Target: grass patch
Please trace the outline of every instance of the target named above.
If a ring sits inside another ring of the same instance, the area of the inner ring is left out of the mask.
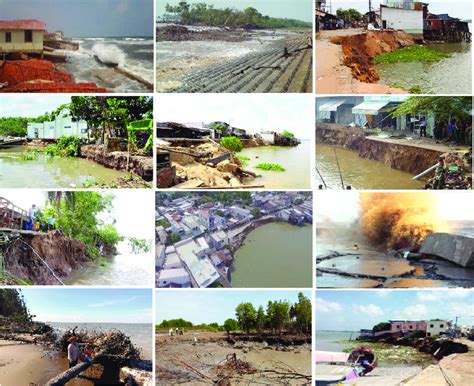
[[[240,160],[243,167],[244,167],[248,166],[249,162],[247,161],[250,161],[250,157],[245,156],[241,155],[236,155],[236,158]]]
[[[423,94],[423,91],[420,86],[416,85],[418,86],[415,86],[411,87],[408,91],[412,94]]]
[[[451,55],[440,52],[425,46],[408,46],[410,47],[405,47],[392,52],[383,53],[374,57],[374,64],[387,64],[391,63],[412,62],[437,62],[443,59],[451,57]]]
[[[256,168],[269,171],[277,171],[282,172],[286,170],[285,168],[278,164],[270,163],[261,163],[257,165],[256,164]]]
[[[34,150],[30,151],[22,152],[20,155],[20,159],[24,161],[33,161],[38,159],[39,157],[39,153],[37,150]]]

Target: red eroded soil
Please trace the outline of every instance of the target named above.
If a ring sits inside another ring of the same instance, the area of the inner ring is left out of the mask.
[[[354,77],[363,82],[368,83],[375,83],[380,79],[374,65],[373,58],[377,55],[387,52],[391,52],[404,47],[411,46],[416,44],[414,38],[410,35],[402,31],[369,31],[365,33],[348,36],[334,36],[330,41],[334,44],[338,44],[342,46],[343,56],[343,63],[350,68]]]
[[[38,92],[61,93],[106,92],[105,88],[100,88],[94,83],[75,83],[73,76],[67,72],[56,69],[53,63],[47,60],[37,59],[31,59],[27,60],[14,60],[0,61],[0,82],[7,85],[0,90],[3,92]]]

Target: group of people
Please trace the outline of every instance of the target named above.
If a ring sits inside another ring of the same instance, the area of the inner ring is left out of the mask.
[[[178,335],[184,335],[184,328],[181,327],[181,328],[176,327],[175,330],[172,328],[169,329],[169,336]]]
[[[439,123],[435,129],[434,137],[438,139],[446,139],[456,145],[466,145],[466,139],[465,141],[466,131],[470,125],[460,120],[452,119],[448,122],[444,123]],[[417,125],[419,129],[419,137],[427,137],[427,122],[426,117],[420,116],[419,118],[413,117],[410,118],[410,130],[413,134]]]
[[[30,208],[28,212],[28,219],[25,225],[25,230],[29,230],[39,232],[39,231],[46,232],[52,232],[56,235],[62,236],[62,231],[62,227],[57,228],[56,214],[51,214],[46,222],[41,218],[41,214],[39,213],[35,204],[33,204]]]
[[[83,347],[81,353],[81,348],[78,342],[78,338],[75,336],[71,336],[68,340],[67,356],[68,355],[69,368],[75,367],[78,363],[80,359],[82,362],[92,363],[95,357],[94,345],[90,342],[82,345]]]

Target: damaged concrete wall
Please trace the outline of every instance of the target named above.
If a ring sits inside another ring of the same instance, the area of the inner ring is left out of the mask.
[[[57,285],[58,282],[51,273],[34,253],[31,248],[32,248],[40,255],[57,275],[63,278],[68,277],[73,271],[82,267],[89,259],[86,255],[86,246],[82,241],[61,237],[46,235],[22,235],[23,242],[17,240],[10,245],[5,256],[5,269],[14,276],[26,280],[31,280],[34,284],[45,285]]]
[[[433,233],[428,236],[423,243],[421,248],[420,253],[438,256],[445,259],[467,268],[471,268],[474,267],[474,239],[467,237],[445,233]]]

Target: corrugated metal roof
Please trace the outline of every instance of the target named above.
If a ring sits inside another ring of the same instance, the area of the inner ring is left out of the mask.
[[[353,106],[352,112],[353,114],[374,115],[378,115],[379,111],[389,103],[388,101],[381,101],[377,102],[371,101],[366,101],[354,107]]]
[[[44,22],[37,20],[0,20],[0,30],[21,30],[25,29],[34,30],[46,30],[46,25]]]
[[[336,99],[321,105],[319,108],[319,111],[337,111],[337,108],[341,105],[345,103],[346,99]]]

